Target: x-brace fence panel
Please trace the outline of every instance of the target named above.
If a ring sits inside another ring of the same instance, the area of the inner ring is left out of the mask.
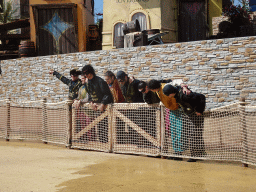
[[[77,110],[74,106],[72,111],[73,115],[72,122],[73,123],[72,130],[72,147],[75,148],[88,149],[93,150],[106,151],[110,151],[111,149],[111,112],[111,108],[110,104],[104,112],[96,111],[92,110],[90,106],[90,104],[85,104]]]

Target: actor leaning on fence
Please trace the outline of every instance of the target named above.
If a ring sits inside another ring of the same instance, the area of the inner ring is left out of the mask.
[[[201,94],[192,92],[188,95],[184,94],[181,87],[179,86],[173,86],[169,84],[163,88],[163,93],[170,98],[174,98],[179,105],[180,105],[184,112],[188,117],[190,126],[186,127],[187,130],[183,130],[183,134],[185,134],[187,139],[188,139],[188,146],[190,150],[191,154],[192,157],[201,157],[205,155],[205,151],[203,137],[203,131],[204,119],[202,115],[205,109],[205,96]],[[197,158],[193,158],[194,159],[189,159],[188,162],[195,162]]]
[[[93,109],[96,110],[104,111],[106,109],[106,105],[112,103],[113,103],[113,98],[110,90],[106,82],[100,77],[96,76],[94,69],[91,65],[85,65],[82,69],[82,74],[88,79],[88,83],[86,84],[89,97],[88,102],[90,102],[92,106]]]

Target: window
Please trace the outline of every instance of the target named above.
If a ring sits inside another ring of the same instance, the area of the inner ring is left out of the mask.
[[[133,20],[137,19],[139,22],[141,31],[146,30],[147,30],[147,22],[146,15],[140,12],[138,13],[137,13],[132,16],[132,20]]]
[[[124,36],[122,27],[123,25],[123,23],[119,22],[121,23],[117,23],[114,27],[114,47],[116,44],[115,40],[117,36]]]

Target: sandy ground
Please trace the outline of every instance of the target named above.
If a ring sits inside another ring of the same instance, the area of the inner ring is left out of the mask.
[[[135,191],[142,192],[155,191],[159,192],[166,191],[209,192],[215,192],[219,191],[228,192],[252,192],[256,191],[256,168],[252,166],[245,168],[239,163],[201,161],[194,163],[189,163],[185,161],[176,161],[157,158],[129,155],[115,154],[80,150],[68,149],[63,147],[36,143],[16,141],[8,141],[0,140],[0,192],[53,192],[57,191],[64,192],[92,192],[96,191],[127,192]]]

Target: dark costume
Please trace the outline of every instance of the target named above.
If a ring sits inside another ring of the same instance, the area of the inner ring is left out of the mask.
[[[123,81],[127,80],[128,81],[123,84],[125,85],[120,85],[121,90],[126,102],[129,103],[135,103],[144,102],[142,93],[138,91],[138,85],[140,81],[135,79],[130,84],[130,80],[126,73],[122,71],[118,71],[120,72],[117,72],[116,78]],[[118,122],[117,125],[117,137],[118,143],[128,143],[133,144],[140,145],[139,139],[138,138],[140,137],[138,133],[135,130],[128,126],[126,130],[124,122]],[[140,122],[138,115],[140,111],[136,109],[125,109],[119,111],[124,114],[126,116],[132,121],[137,124]]]
[[[71,81],[73,80],[67,78],[59,73],[55,71],[54,70],[53,75],[54,75],[65,84],[69,86],[69,98],[73,99],[72,100],[77,98],[78,96],[78,91],[79,89],[82,85],[81,80],[79,79],[75,81]]]
[[[113,98],[110,90],[106,82],[101,78],[97,76],[95,76],[90,80],[88,80],[87,88],[89,96],[88,102],[101,103],[105,105],[108,104],[113,103]]]
[[[112,103],[113,103],[113,98],[110,90],[106,82],[101,78],[97,76],[95,76],[91,79],[88,79],[88,83],[86,85],[85,83],[89,96],[88,102],[99,103],[106,105]],[[98,135],[100,142],[107,143],[108,141],[108,129],[105,128],[105,126],[99,126],[98,129]],[[95,117],[93,118],[100,116],[102,113],[103,112],[95,111],[93,116]],[[105,117],[101,122],[101,123],[106,124],[108,123],[108,117]]]
[[[176,87],[177,91],[174,97],[183,110],[185,114],[187,114],[188,118],[185,118],[184,121],[188,121],[187,124],[186,130],[184,130],[184,134],[188,136],[185,137],[188,138],[188,146],[191,152],[191,156],[197,157],[201,157],[205,154],[205,150],[203,136],[204,119],[203,115],[198,116],[195,112],[201,113],[202,114],[204,112],[205,108],[205,96],[201,94],[193,92],[192,92],[188,95],[184,94],[181,87],[178,86]]]
[[[186,114],[189,115],[195,112],[202,113],[204,112],[205,108],[205,96],[201,94],[193,92],[192,92],[188,95],[184,94],[182,88],[179,86],[177,86],[177,92],[174,97],[176,100],[176,101],[181,107]]]
[[[140,81],[136,79],[133,79],[135,80],[131,83],[129,83],[129,80],[122,86],[121,87],[122,92],[126,102],[129,103],[135,103],[144,102],[143,100],[143,96],[141,92],[138,91],[138,85]]]
[[[157,94],[157,93],[150,91],[147,92],[149,93],[144,93],[143,96],[144,103],[145,102],[148,104],[160,103],[160,100]]]

